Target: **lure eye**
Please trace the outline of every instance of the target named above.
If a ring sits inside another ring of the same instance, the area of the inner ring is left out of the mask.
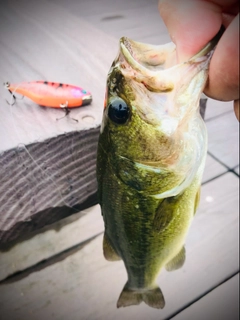
[[[127,104],[124,100],[118,97],[111,100],[109,105],[108,106],[108,115],[111,120],[112,121],[117,124],[122,124],[126,123],[129,118],[130,114],[130,109]]]

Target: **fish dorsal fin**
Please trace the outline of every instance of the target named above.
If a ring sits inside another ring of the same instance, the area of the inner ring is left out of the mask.
[[[103,241],[103,253],[106,260],[111,261],[117,261],[121,260],[121,258],[115,251],[109,241],[106,235],[107,234],[104,234]]]
[[[168,271],[173,271],[181,268],[183,265],[184,264],[186,255],[185,254],[185,247],[183,246],[179,253],[170,261],[166,264],[165,269]]]

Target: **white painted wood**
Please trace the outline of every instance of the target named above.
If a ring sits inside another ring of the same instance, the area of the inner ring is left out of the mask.
[[[218,116],[227,112],[233,111],[233,101],[223,102],[225,101],[220,101],[209,98],[208,99],[207,106],[205,114],[205,120],[207,121]]]
[[[68,3],[64,0],[48,0],[64,7],[68,11],[82,17],[87,17],[85,18],[89,19],[96,16],[98,16],[100,12],[103,15],[108,16],[112,13],[117,13],[120,11],[136,10],[137,11],[140,9],[145,9],[152,5],[157,6],[157,0],[124,0],[120,1],[108,0],[101,0],[101,3],[97,0],[81,0],[83,1],[75,0],[69,0]],[[96,19],[93,20],[96,21]]]
[[[205,167],[203,175],[202,182],[205,182],[227,171],[227,168],[214,159],[209,155],[208,156],[207,154]]]
[[[239,123],[236,117],[234,111],[224,114],[223,114],[215,119],[206,122],[208,133],[208,149],[214,156],[222,161],[226,165],[231,168],[232,168],[239,164]]]
[[[96,206],[89,208],[62,220],[44,229],[38,234],[27,240],[18,243],[8,251],[0,252],[0,280],[4,279],[8,276],[25,269],[39,262],[49,258],[61,252],[89,239],[93,236],[103,231],[103,223],[98,204]]]
[[[186,248],[187,259],[182,269],[169,273],[163,270],[159,277],[158,282],[164,294],[166,301],[166,307],[162,310],[155,310],[144,305],[120,309],[116,309],[116,302],[126,280],[126,273],[122,262],[108,262],[104,260],[102,253],[102,236],[97,238],[77,252],[67,256],[64,260],[55,263],[29,275],[25,278],[16,282],[0,285],[0,304],[1,314],[4,319],[26,319],[27,316],[34,320],[47,318],[52,319],[103,319],[110,320],[115,319],[148,320],[164,319],[174,313],[212,288],[237,271],[239,266],[238,261],[238,179],[234,174],[228,173],[202,187],[202,198],[199,211],[197,213],[187,239]],[[101,219],[100,213],[98,219]]]
[[[17,101],[15,105],[11,107],[6,103],[5,99],[11,100],[7,90],[1,84],[0,89],[0,153],[22,144],[28,144],[72,131],[82,130],[98,126],[101,122],[106,81],[106,76],[112,62],[118,52],[118,42],[114,39],[68,12],[63,7],[46,0],[41,1],[21,0],[17,1],[0,1],[0,43],[1,47],[0,54],[0,83],[8,81],[14,83],[25,81],[42,80],[53,81],[77,85],[91,91],[93,98],[92,104],[83,108],[72,110],[71,117],[78,119],[78,123],[67,117],[59,121],[55,120],[64,115],[64,111],[41,107],[26,98]],[[89,122],[87,116],[91,116],[93,120]]]
[[[70,116],[59,121],[55,120],[65,115],[63,111],[39,106],[29,99],[17,100],[13,106],[8,105],[5,99],[11,100],[9,92],[1,85],[0,90],[0,198],[1,205],[0,216],[0,246],[40,227],[66,216],[69,207],[80,204],[96,191],[95,165],[98,136],[102,117],[107,74],[111,64],[118,51],[118,41],[107,35],[51,1],[11,0],[0,2],[0,82],[16,82],[39,80],[53,81],[77,85],[91,91],[94,100],[91,105],[72,110]],[[63,213],[57,209],[66,206]],[[74,121],[71,117],[79,121]]]
[[[171,319],[174,320],[211,320],[215,319],[220,320],[225,320],[229,319],[234,320],[239,320],[239,274],[238,274],[214,290],[192,305],[176,316]]]
[[[239,164],[234,170],[239,176]]]
[[[54,0],[54,2],[60,4],[69,12],[75,15],[83,18],[99,29],[117,38],[124,36],[129,37],[137,41],[141,41],[156,44],[163,44],[171,41],[163,21],[158,11],[158,1],[154,0],[146,1],[147,0],[134,1],[136,0],[128,1],[127,0],[121,1],[111,1],[107,0],[101,1],[100,9],[95,0],[86,2],[71,0],[71,6],[65,0]]]

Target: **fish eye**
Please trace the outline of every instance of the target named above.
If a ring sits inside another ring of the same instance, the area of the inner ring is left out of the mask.
[[[110,104],[108,106],[108,115],[111,120],[112,121],[117,124],[122,124],[126,123],[129,118],[130,114],[130,109],[126,102],[122,99],[118,97],[110,100]]]

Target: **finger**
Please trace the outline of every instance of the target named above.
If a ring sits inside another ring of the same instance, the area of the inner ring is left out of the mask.
[[[238,46],[239,40],[239,15],[234,18],[234,19],[224,33],[219,42],[215,50],[210,63],[209,72],[209,80],[204,92],[212,98],[225,101],[234,100],[239,100],[239,50]]]
[[[217,33],[221,27],[222,17],[221,8],[216,4],[207,1],[187,0],[161,0],[159,3],[159,12],[167,27],[172,40],[176,45],[178,62],[182,62],[188,59],[201,50]]]

